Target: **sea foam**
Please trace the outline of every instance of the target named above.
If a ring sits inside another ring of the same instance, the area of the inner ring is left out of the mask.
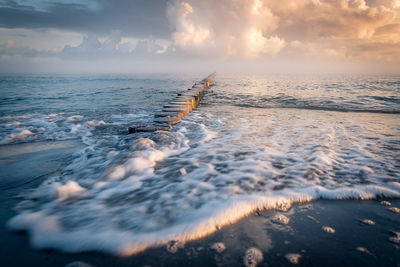
[[[351,115],[341,114],[340,118],[328,113],[306,111],[239,109],[221,114],[221,107],[205,107],[204,114],[196,110],[171,131],[127,136],[127,135],[96,134],[94,125],[102,125],[101,120],[96,123],[89,123],[92,119],[79,118],[68,122],[62,114],[63,122],[54,122],[70,134],[86,140],[87,147],[73,154],[59,176],[44,183],[25,197],[33,200],[29,208],[22,209],[7,224],[11,229],[28,231],[34,248],[51,248],[66,252],[78,252],[96,250],[124,256],[135,254],[151,247],[165,246],[174,249],[170,244],[184,244],[188,241],[203,237],[256,211],[264,209],[289,210],[293,203],[308,202],[318,199],[373,199],[377,197],[400,197],[400,184],[393,175],[394,158],[385,156],[397,143],[386,142],[387,133],[396,129],[396,120],[386,123],[378,117],[372,118],[360,115],[358,120],[353,120]],[[375,140],[369,137],[373,126],[374,137],[386,144],[378,147]],[[77,131],[70,131],[75,124]]]

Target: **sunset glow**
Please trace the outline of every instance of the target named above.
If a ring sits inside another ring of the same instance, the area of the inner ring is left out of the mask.
[[[166,72],[165,62],[174,60],[176,69],[184,69],[195,62],[200,66],[205,64],[243,71],[238,65],[263,67],[267,71],[291,72],[307,69],[313,72],[323,71],[378,72],[396,72],[400,67],[400,5],[398,0],[287,0],[283,1],[261,0],[232,0],[210,1],[180,0],[141,2],[118,0],[114,4],[93,0],[51,2],[39,1],[0,1],[0,71],[68,71],[81,70],[82,66],[93,67],[93,71],[124,71],[154,69]],[[73,12],[78,17],[70,17]],[[141,68],[134,64],[140,62]]]

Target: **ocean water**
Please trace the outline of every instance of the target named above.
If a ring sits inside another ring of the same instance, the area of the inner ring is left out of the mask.
[[[28,231],[31,245],[36,248],[50,248],[65,252],[75,252],[97,250],[117,255],[132,255],[152,247],[171,244],[175,246],[217,231],[224,226],[235,222],[258,209],[288,209],[292,203],[324,199],[373,199],[379,197],[400,198],[400,76],[266,75],[262,76],[218,74],[214,85],[208,90],[199,107],[170,131],[127,135],[127,128],[133,124],[145,122],[177,93],[184,90],[208,74],[198,75],[44,75],[0,76],[0,147],[9,147],[10,157],[17,148],[30,143],[63,142],[67,140],[76,140],[82,143],[82,148],[68,153],[55,174],[49,174],[38,187],[19,192],[22,199],[16,207],[17,215],[6,223],[10,229]],[[2,183],[0,190],[7,191],[7,186]]]

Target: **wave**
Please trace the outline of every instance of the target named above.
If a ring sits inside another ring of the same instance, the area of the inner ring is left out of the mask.
[[[397,136],[400,126],[398,116],[373,115],[369,113],[398,114],[396,89],[391,88],[398,83],[378,83],[366,86],[340,80],[327,83],[309,80],[305,82],[287,79],[250,79],[239,82],[230,78],[224,83],[223,79],[207,93],[200,107],[168,132],[144,133],[126,136],[127,127],[131,121],[149,121],[151,109],[164,101],[171,91],[165,89],[145,90],[145,88],[163,88],[162,84],[150,84],[145,80],[131,88],[148,91],[129,104],[130,114],[125,114],[118,107],[126,100],[108,105],[112,96],[98,99],[101,107],[107,106],[108,110],[100,115],[89,106],[81,114],[75,110],[65,113],[43,114],[27,114],[0,118],[0,140],[4,145],[45,140],[60,140],[79,137],[86,146],[70,155],[61,165],[57,172],[38,187],[25,193],[22,201],[17,207],[18,214],[7,223],[7,228],[28,231],[32,247],[56,249],[65,252],[99,251],[124,256],[135,254],[148,248],[165,245],[172,241],[182,243],[205,236],[260,209],[287,209],[294,203],[307,202],[319,199],[372,199],[382,197],[400,198],[400,183],[398,174],[400,143]],[[129,83],[108,87],[120,91],[133,85]],[[382,97],[368,98],[364,90],[370,90]],[[147,112],[133,114],[133,110],[143,107]],[[387,86],[385,95],[378,87]],[[151,99],[150,104],[145,104],[144,99]],[[110,113],[111,108],[119,114]],[[104,78],[107,82],[115,80]]]
[[[272,108],[290,108],[333,111],[344,112],[360,112],[394,114],[400,114],[399,104],[400,98],[398,87],[399,81],[398,77],[345,77],[336,78],[332,77],[306,77],[278,76],[267,77],[243,77],[242,81],[238,82],[238,78],[219,77],[217,86],[212,89],[207,100],[214,104],[235,105],[243,107]]]
[[[0,117],[0,145],[14,144],[45,141],[60,141],[74,139],[84,139],[106,128],[116,131],[120,131],[120,129],[113,129],[116,127],[126,130],[128,123],[132,120],[148,120],[148,113],[129,114],[131,113],[121,115],[115,114],[108,114],[108,123],[100,119],[95,119],[92,114],[84,115],[76,114],[54,113],[47,114],[37,113],[31,113],[17,116],[6,116]]]
[[[382,110],[376,109],[361,109],[353,108],[337,107],[333,107],[311,106],[289,105],[283,106],[277,105],[275,106],[271,105],[271,106],[252,104],[241,104],[239,103],[234,105],[240,107],[261,108],[274,108],[293,109],[314,110],[328,111],[341,112],[347,112],[368,113],[389,114],[400,114],[400,110],[388,110],[380,109]]]
[[[266,209],[279,209],[283,206],[287,208],[294,203],[307,202],[317,199],[372,199],[378,197],[400,197],[400,183],[393,183],[387,187],[373,186],[359,186],[352,188],[341,188],[330,190],[320,187],[313,187],[303,191],[286,191],[274,196],[247,196],[231,198],[221,201],[211,201],[196,211],[186,213],[183,220],[168,227],[148,232],[138,232],[120,229],[116,226],[111,225],[105,226],[99,222],[81,226],[76,229],[65,230],[62,224],[62,218],[58,215],[52,215],[44,210],[33,212],[27,212],[17,215],[6,224],[10,229],[28,231],[33,247],[39,249],[46,249],[50,248],[69,253],[73,253],[85,251],[101,251],[120,256],[128,256],[139,253],[149,248],[162,246],[171,241],[182,243],[201,238],[214,232],[225,226],[233,223],[257,210]]]
[[[377,128],[375,137],[385,143],[385,136],[389,130],[378,124],[386,123],[391,127],[398,127],[388,122],[380,122],[360,120],[338,127],[333,119],[323,113],[314,114],[312,120],[299,120],[293,123],[292,116],[301,116],[298,110],[289,110],[287,114],[277,110],[263,111],[255,108],[238,116],[237,110],[231,110],[221,117],[219,107],[210,107],[207,113],[195,111],[171,131],[129,136],[92,136],[91,145],[75,154],[75,159],[61,171],[61,175],[48,180],[28,195],[19,208],[19,214],[6,223],[10,229],[28,231],[32,245],[38,249],[50,248],[69,253],[95,250],[122,256],[132,255],[153,247],[163,246],[171,242],[183,243],[206,236],[260,209],[287,209],[294,203],[307,202],[319,199],[372,199],[380,197],[400,198],[400,182],[392,171],[396,160],[386,156],[389,152],[388,147],[367,146],[368,142],[376,145],[376,140],[369,140],[367,134],[371,125]]]

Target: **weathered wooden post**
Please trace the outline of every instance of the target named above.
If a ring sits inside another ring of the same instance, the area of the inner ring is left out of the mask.
[[[182,121],[183,117],[187,115],[194,109],[198,106],[205,93],[205,90],[209,88],[215,77],[215,73],[212,73],[200,82],[195,84],[188,90],[178,94],[172,101],[164,105],[162,111],[155,114],[154,117],[153,122],[145,125],[136,125],[129,127],[129,133],[164,131],[169,130],[173,124],[176,124]]]

